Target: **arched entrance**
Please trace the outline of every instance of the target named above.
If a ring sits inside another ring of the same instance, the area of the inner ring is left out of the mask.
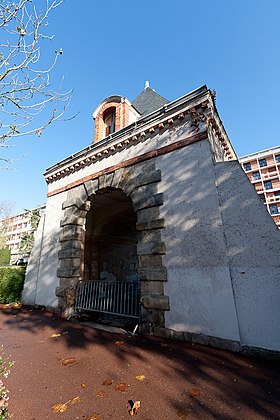
[[[84,261],[84,278],[80,285],[79,297],[77,304],[78,309],[85,310],[98,314],[99,319],[110,321],[120,319],[128,319],[139,321],[140,311],[140,296],[138,274],[137,240],[136,221],[136,214],[133,209],[131,199],[127,197],[125,193],[119,189],[106,188],[97,191],[94,195],[89,198],[91,205],[86,217]]]

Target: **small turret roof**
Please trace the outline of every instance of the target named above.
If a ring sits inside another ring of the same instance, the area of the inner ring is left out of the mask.
[[[145,89],[136,97],[132,103],[133,107],[143,116],[148,114],[160,108],[166,104],[170,102],[170,101],[164,98],[160,95],[156,93],[153,89],[146,85]]]

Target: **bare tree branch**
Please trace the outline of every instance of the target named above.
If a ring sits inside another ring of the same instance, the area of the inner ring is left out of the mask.
[[[63,0],[41,0],[42,9],[38,9],[38,1],[28,0],[2,0],[0,6],[0,31],[1,35],[0,50],[0,148],[6,146],[9,139],[29,134],[36,134],[40,135],[45,128],[62,117],[67,109],[72,95],[72,91],[62,92],[61,85],[56,89],[51,88],[50,74],[62,53],[62,49],[53,51],[53,57],[48,64],[41,58],[41,49],[45,41],[53,40],[53,35],[47,34],[48,19],[51,12],[62,4]],[[36,117],[43,112],[45,121],[36,124]],[[2,161],[6,161],[6,157],[0,157]]]

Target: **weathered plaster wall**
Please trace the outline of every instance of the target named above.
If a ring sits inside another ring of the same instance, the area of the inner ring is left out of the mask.
[[[239,334],[225,243],[221,216],[218,210],[219,203],[215,183],[215,177],[209,141],[202,141],[178,151],[159,157],[156,162],[156,166],[162,171],[161,191],[164,195],[164,204],[161,208],[161,215],[167,222],[163,234],[163,238],[166,245],[166,255],[163,259],[163,263],[167,267],[168,279],[164,289],[170,300],[170,311],[165,313],[166,327],[175,330],[207,335],[239,342]]]
[[[57,298],[55,294],[55,290],[58,284],[57,270],[59,266],[58,253],[60,249],[59,235],[61,230],[60,223],[62,216],[62,203],[65,199],[65,192],[57,196],[49,197],[47,201],[44,225],[42,223],[35,241],[30,262],[28,266],[22,300],[23,304],[34,304],[52,307],[57,307]],[[43,235],[43,239],[40,233],[40,229]]]
[[[215,164],[216,180],[218,191],[228,258],[239,322],[242,345],[260,347],[265,349],[280,350],[280,232],[277,228],[238,162],[228,162]]]

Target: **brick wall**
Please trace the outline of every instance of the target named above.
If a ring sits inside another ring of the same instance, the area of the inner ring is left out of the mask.
[[[104,114],[107,110],[111,109],[115,109],[115,131],[117,131],[129,124],[129,107],[127,103],[121,98],[120,102],[108,102],[103,105],[99,111],[95,119],[94,143],[104,138],[105,137],[105,133]]]

